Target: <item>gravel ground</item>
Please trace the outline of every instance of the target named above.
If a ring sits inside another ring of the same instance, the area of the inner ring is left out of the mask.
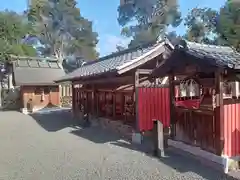
[[[141,150],[146,152],[150,150],[140,147],[134,147],[121,139],[116,135],[110,132],[104,131],[96,127],[86,128],[80,128],[68,113],[52,112],[48,114],[37,114],[30,116],[15,112],[0,112],[0,140],[1,144],[0,149],[0,179],[7,180],[80,180],[135,180],[183,180],[187,179],[200,180],[217,180],[226,179],[218,172],[203,166],[198,162],[192,159],[180,156],[171,151],[167,153],[167,157],[160,160],[140,151]]]

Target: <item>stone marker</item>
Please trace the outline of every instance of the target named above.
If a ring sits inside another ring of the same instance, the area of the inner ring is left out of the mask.
[[[158,120],[154,120],[153,123],[154,123],[153,132],[154,149],[154,155],[158,156],[159,157],[165,157],[164,148],[164,133],[163,126],[162,122]]]

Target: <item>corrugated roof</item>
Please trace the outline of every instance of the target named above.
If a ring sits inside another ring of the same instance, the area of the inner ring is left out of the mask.
[[[186,41],[187,47],[185,51],[187,53],[193,56],[203,59],[203,58],[208,59],[213,61],[209,63],[211,63],[214,65],[224,66],[228,66],[229,68],[233,68],[240,65],[240,53],[239,53],[230,47],[226,46],[221,46],[209,45],[197,43]]]
[[[138,62],[144,58],[145,58],[153,53],[156,53],[156,56],[162,53],[163,52],[159,49],[161,48],[165,48],[163,46],[165,45],[165,41],[164,41],[153,44],[150,44],[129,49],[109,55],[94,61],[88,63],[74,71],[59,79],[56,79],[57,82],[65,81],[70,80],[77,78],[86,77],[90,76],[97,75],[107,72],[118,71],[137,62]],[[154,57],[149,58],[153,60]],[[155,52],[159,52],[159,54],[157,53]]]
[[[60,64],[56,61],[46,61],[34,59],[34,60],[25,59],[21,59],[14,62],[13,65],[14,69],[13,70],[15,84],[16,86],[29,85],[52,85],[54,84],[54,80],[61,77],[65,75],[65,73]]]

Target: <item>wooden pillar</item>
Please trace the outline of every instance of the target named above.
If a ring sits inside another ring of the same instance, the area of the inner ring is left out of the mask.
[[[139,130],[140,126],[139,128],[139,120],[138,105],[138,92],[139,88],[138,90],[139,86],[139,71],[136,71],[135,74],[135,78],[134,80],[135,84],[134,82],[135,96],[135,119],[136,123],[135,128],[137,130]]]
[[[104,93],[104,104],[103,102],[104,110],[104,115],[102,116],[106,117],[107,115],[106,105],[107,101],[106,102],[107,98],[106,99],[107,94],[105,90]]]
[[[95,101],[95,87],[96,86],[92,85],[91,99],[91,115],[95,115],[96,110],[94,109],[96,109],[95,106],[96,108]]]
[[[223,73],[221,70],[217,70],[215,73],[215,77],[216,95],[216,105],[217,107],[215,109],[215,118],[216,126],[217,142],[216,147],[217,151],[217,155],[221,156],[223,152],[224,144],[224,112],[223,95]]]
[[[170,98],[169,96],[170,100],[170,122],[171,128],[170,126],[171,130],[171,138],[173,138],[173,140],[176,134],[176,123],[175,108],[175,92],[174,79],[174,75],[172,72],[169,76],[169,84]]]
[[[93,102],[92,104],[94,116],[96,116],[97,118],[98,114],[97,111],[98,113],[98,104],[97,97],[98,99],[97,94],[96,86],[94,84],[93,86],[93,92],[92,96],[94,97],[92,97],[93,99],[92,103]]]
[[[121,105],[120,103],[121,109],[121,114],[123,121],[125,118],[124,114],[125,112],[125,96],[123,92],[121,92],[121,103],[120,101]]]
[[[74,84],[72,84],[72,111],[75,115],[76,107],[76,89],[74,88]]]
[[[79,110],[83,113],[84,102],[83,95],[84,97],[83,90],[82,88],[79,88],[79,101],[78,99],[79,103],[78,102],[79,106]]]
[[[82,96],[82,91],[79,87],[75,90],[77,90],[77,95],[78,93],[77,98],[77,105],[78,107],[77,108],[78,112],[81,112],[82,102],[82,98],[81,100]]]
[[[83,92],[84,96],[84,102],[83,100],[84,104],[84,115],[87,114],[88,114],[88,98],[86,97],[88,97],[86,89],[85,88]]]
[[[116,93],[114,90],[112,93],[112,98],[113,102],[112,106],[113,110],[112,108],[113,114],[113,118],[115,121],[116,117]]]

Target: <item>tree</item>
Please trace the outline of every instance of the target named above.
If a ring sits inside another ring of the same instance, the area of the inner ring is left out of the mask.
[[[10,55],[27,56],[34,56],[36,55],[36,51],[32,46],[22,43],[22,40],[27,33],[31,33],[32,29],[30,25],[25,21],[23,16],[16,13],[12,11],[6,11],[8,10],[0,12],[0,60],[2,61],[4,60],[6,56]]]
[[[121,3],[118,9],[119,14],[118,19],[119,24],[123,27],[122,31],[122,35],[129,37],[132,37],[133,40],[130,42],[129,46],[136,46],[140,44],[148,43],[156,40],[162,33],[166,32],[167,27],[170,25],[174,26],[178,26],[181,22],[181,14],[178,10],[178,5],[176,0],[148,0],[150,1],[142,0],[129,0],[124,2],[126,3]]]
[[[30,8],[28,12],[28,18],[34,27],[37,37],[42,45],[41,50],[42,54],[46,56],[54,56],[62,62],[64,58],[69,55],[84,56],[85,59],[93,59],[97,58],[98,54],[95,49],[97,42],[97,33],[93,32],[92,27],[92,22],[89,21],[81,16],[80,9],[76,7],[77,4],[75,0],[32,0]]]
[[[191,41],[209,44],[220,45],[228,45],[234,47],[238,51],[240,51],[240,2],[228,0],[222,8],[218,11],[213,10],[209,8],[196,8],[192,9],[185,19],[185,24],[188,30],[184,37],[185,38]]]
[[[213,21],[218,14],[218,12],[209,8],[193,8],[188,14],[185,19],[184,24],[187,28],[187,32],[185,36],[184,37],[190,41],[201,43],[208,43],[212,44],[216,41],[214,39],[216,36],[217,34],[216,27],[213,22]]]
[[[240,52],[240,1],[232,1],[228,0],[225,4],[220,10],[219,15],[215,20],[215,23],[217,32],[219,35],[217,40],[220,42],[225,42],[229,45],[233,47]]]

